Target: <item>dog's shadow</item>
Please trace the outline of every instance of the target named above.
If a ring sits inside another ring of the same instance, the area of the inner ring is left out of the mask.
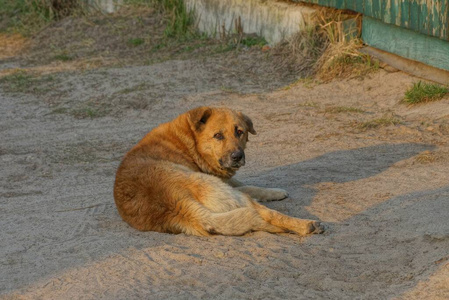
[[[294,205],[307,206],[311,203],[317,191],[312,186],[319,183],[326,182],[344,183],[374,176],[386,170],[396,163],[403,160],[408,159],[424,151],[436,148],[431,145],[411,143],[402,143],[400,144],[384,144],[350,150],[346,150],[331,152],[315,158],[293,164],[282,166],[263,172],[254,174],[243,181],[247,184],[251,184],[266,187],[276,187],[288,190],[290,198],[294,200]],[[264,204],[275,209],[282,208],[282,201],[278,203],[274,202]],[[316,217],[304,211],[300,217],[316,218]]]

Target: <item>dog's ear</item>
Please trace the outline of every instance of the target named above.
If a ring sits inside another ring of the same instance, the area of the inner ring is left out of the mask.
[[[253,126],[253,123],[251,119],[246,115],[240,112],[239,113],[239,114],[242,119],[245,123],[249,132],[254,135],[256,135],[257,134]]]
[[[204,126],[211,115],[212,113],[212,109],[208,107],[198,107],[188,112],[188,119],[192,130],[196,131],[200,131]]]

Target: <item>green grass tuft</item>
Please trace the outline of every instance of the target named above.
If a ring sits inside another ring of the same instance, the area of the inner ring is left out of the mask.
[[[83,15],[87,13],[89,4],[87,0],[60,0],[56,1],[50,0],[0,0],[0,31],[18,32],[24,35],[31,35],[39,31],[51,22],[70,15]]]
[[[194,23],[194,15],[193,11],[187,11],[186,7],[183,0],[158,0],[162,5],[166,11],[171,12],[171,16],[168,23],[164,33],[168,37],[190,37]]]
[[[83,107],[85,108],[80,108],[72,111],[70,112],[75,118],[80,119],[84,119],[89,118],[91,119],[98,118],[102,117],[106,115],[106,111],[102,111],[102,110],[90,107]]]
[[[404,102],[411,104],[415,104],[428,102],[442,99],[445,95],[449,93],[449,88],[435,84],[432,84],[419,81],[420,82],[414,84],[410,89],[405,92]]]
[[[0,83],[3,87],[5,92],[19,92],[24,93],[37,92],[41,92],[45,90],[47,86],[44,84],[54,81],[54,77],[50,75],[42,76],[37,76],[29,73],[23,70],[20,70],[12,74],[0,78]]]
[[[365,113],[365,111],[361,109],[353,107],[339,106],[335,106],[337,107],[329,107],[325,109],[325,113]]]
[[[70,61],[74,59],[73,56],[68,55],[68,54],[63,53],[61,54],[56,55],[53,57],[55,60],[64,61]]]
[[[123,4],[134,6],[143,6],[150,7],[155,9],[159,12],[165,15],[167,23],[164,34],[166,37],[188,39],[197,35],[193,27],[195,22],[194,11],[188,11],[183,0],[125,0]]]
[[[267,42],[263,37],[255,36],[250,36],[243,38],[240,43],[248,47],[257,46],[263,46],[267,44]]]
[[[228,52],[232,50],[236,49],[236,45],[232,43],[220,43],[222,44],[218,44],[214,49],[214,53],[223,53]]]
[[[0,83],[1,83],[5,84],[6,88],[7,91],[11,91],[13,92],[18,91],[22,91],[28,88],[31,84],[33,76],[27,73],[26,71],[21,70],[9,75],[8,75],[0,79]]]
[[[138,46],[144,44],[144,39],[140,38],[130,38],[128,41],[128,45],[133,46]]]

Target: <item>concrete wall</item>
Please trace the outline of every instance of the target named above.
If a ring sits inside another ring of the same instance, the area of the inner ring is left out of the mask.
[[[283,2],[272,0],[185,0],[187,8],[194,10],[197,17],[198,26],[200,31],[205,32],[211,35],[219,35],[224,30],[228,33],[236,32],[235,21],[240,17],[244,33],[255,33],[265,38],[269,44],[274,44],[305,28],[311,16],[316,11],[312,8],[292,3]]]
[[[235,23],[240,17],[242,27],[244,33],[255,33],[265,38],[269,44],[273,45],[305,28],[315,10],[312,8],[289,2],[285,2],[273,0],[184,0],[188,10],[194,10],[197,19],[197,23],[199,30],[213,36],[218,36],[224,32],[227,34],[236,32]],[[123,2],[123,0],[88,0],[89,4],[102,10],[107,13],[114,12]]]
[[[88,0],[88,4],[91,5],[96,8],[100,8],[103,12],[107,13],[111,13],[116,11],[118,8],[123,2],[123,0]]]

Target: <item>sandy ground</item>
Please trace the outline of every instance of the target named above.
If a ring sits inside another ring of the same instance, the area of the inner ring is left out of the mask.
[[[324,84],[303,81],[289,86],[291,79],[272,77],[249,67],[236,73],[234,65],[257,66],[258,61],[248,61],[248,55],[227,55],[225,59],[218,56],[165,61],[145,66],[131,66],[53,73],[50,78],[36,80],[32,86],[22,91],[13,90],[7,82],[0,83],[1,118],[0,123],[0,298],[5,299],[390,299],[449,299],[449,145],[449,97],[434,103],[410,107],[400,103],[406,89],[417,79],[400,72],[388,73],[382,69],[361,79],[337,80]],[[237,175],[237,179],[250,184],[287,189],[291,196],[286,200],[265,204],[290,216],[319,219],[330,227],[325,234],[301,238],[290,234],[276,235],[258,232],[239,237],[219,236],[208,238],[135,231],[121,220],[115,208],[112,193],[115,172],[122,156],[151,128],[199,105],[227,106],[245,112],[253,119],[258,135],[251,138],[247,152],[247,164]],[[10,58],[0,62],[3,70],[18,67],[21,63]],[[374,126],[379,119],[389,120],[386,125]]]

